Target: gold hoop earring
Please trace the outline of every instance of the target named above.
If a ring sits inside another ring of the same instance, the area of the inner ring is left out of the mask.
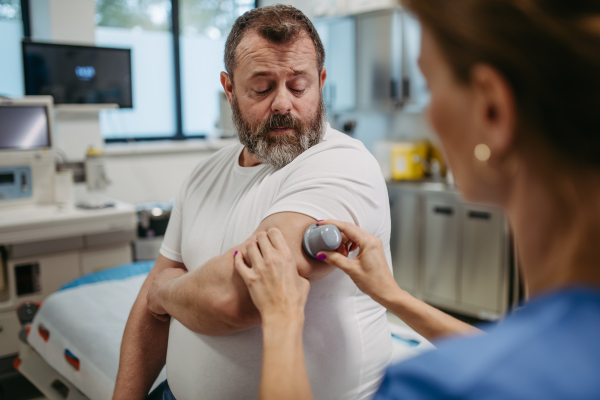
[[[519,163],[515,155],[511,154],[504,160],[498,170],[504,174],[510,176],[514,176],[517,172],[519,167]],[[483,144],[478,144],[474,150],[474,156],[476,160],[480,162],[485,163],[486,168],[478,167],[480,170],[489,168],[488,162],[491,157],[491,150],[487,145]],[[485,174],[489,176],[489,172]]]
[[[487,145],[483,144],[479,144],[475,147],[474,152],[474,154],[476,159],[482,162],[487,162],[491,156],[491,151]]]

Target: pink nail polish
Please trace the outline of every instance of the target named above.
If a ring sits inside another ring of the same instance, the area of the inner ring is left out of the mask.
[[[235,257],[238,253],[238,251],[235,251],[234,255]]]
[[[318,222],[321,222],[325,220],[323,220],[318,220]]]
[[[324,261],[327,258],[325,254],[318,254],[317,257],[317,259]]]

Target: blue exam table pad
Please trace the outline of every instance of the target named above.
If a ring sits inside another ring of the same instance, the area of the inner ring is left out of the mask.
[[[99,271],[82,276],[68,283],[59,289],[59,291],[92,283],[96,283],[113,280],[120,280],[144,274],[148,274],[155,264],[155,261],[140,261]]]

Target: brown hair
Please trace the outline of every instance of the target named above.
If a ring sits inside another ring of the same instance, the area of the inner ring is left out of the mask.
[[[245,13],[236,20],[226,42],[224,59],[225,67],[233,83],[233,72],[237,64],[235,54],[236,50],[244,35],[250,31],[256,32],[265,39],[278,44],[286,44],[299,39],[304,31],[315,45],[318,72],[322,71],[325,59],[325,52],[319,36],[311,21],[299,10],[291,6],[278,4],[270,6],[254,9]]]
[[[500,71],[511,85],[516,98],[519,128],[539,134],[564,155],[578,162],[600,167],[600,1],[594,0],[402,0],[402,4],[415,13],[423,25],[431,30],[457,78],[464,83],[470,82],[471,68],[478,63],[488,63]]]

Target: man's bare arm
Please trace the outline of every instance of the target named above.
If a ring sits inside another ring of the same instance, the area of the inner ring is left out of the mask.
[[[159,314],[166,313],[175,318],[189,329],[197,333],[216,336],[239,332],[260,324],[260,315],[252,301],[246,286],[234,267],[234,255],[237,250],[245,256],[247,241],[221,255],[213,258],[200,268],[176,278],[165,279],[151,291],[149,298],[149,308]],[[274,227],[281,231],[293,253],[300,275],[314,281],[321,279],[333,271],[334,267],[305,255],[302,249],[302,237],[306,228],[317,220],[299,213],[286,212],[272,215],[263,220],[255,232],[264,231]],[[255,239],[253,234],[248,241]]]
[[[130,313],[125,329],[121,346],[119,367],[113,400],[125,400],[146,399],[149,391],[165,363],[166,359],[169,324],[168,319],[161,321],[153,316],[147,308],[146,299],[149,288],[154,280],[161,272],[169,270],[174,275],[179,275],[185,271],[184,265],[159,255],[154,267],[149,274],[144,283]]]

